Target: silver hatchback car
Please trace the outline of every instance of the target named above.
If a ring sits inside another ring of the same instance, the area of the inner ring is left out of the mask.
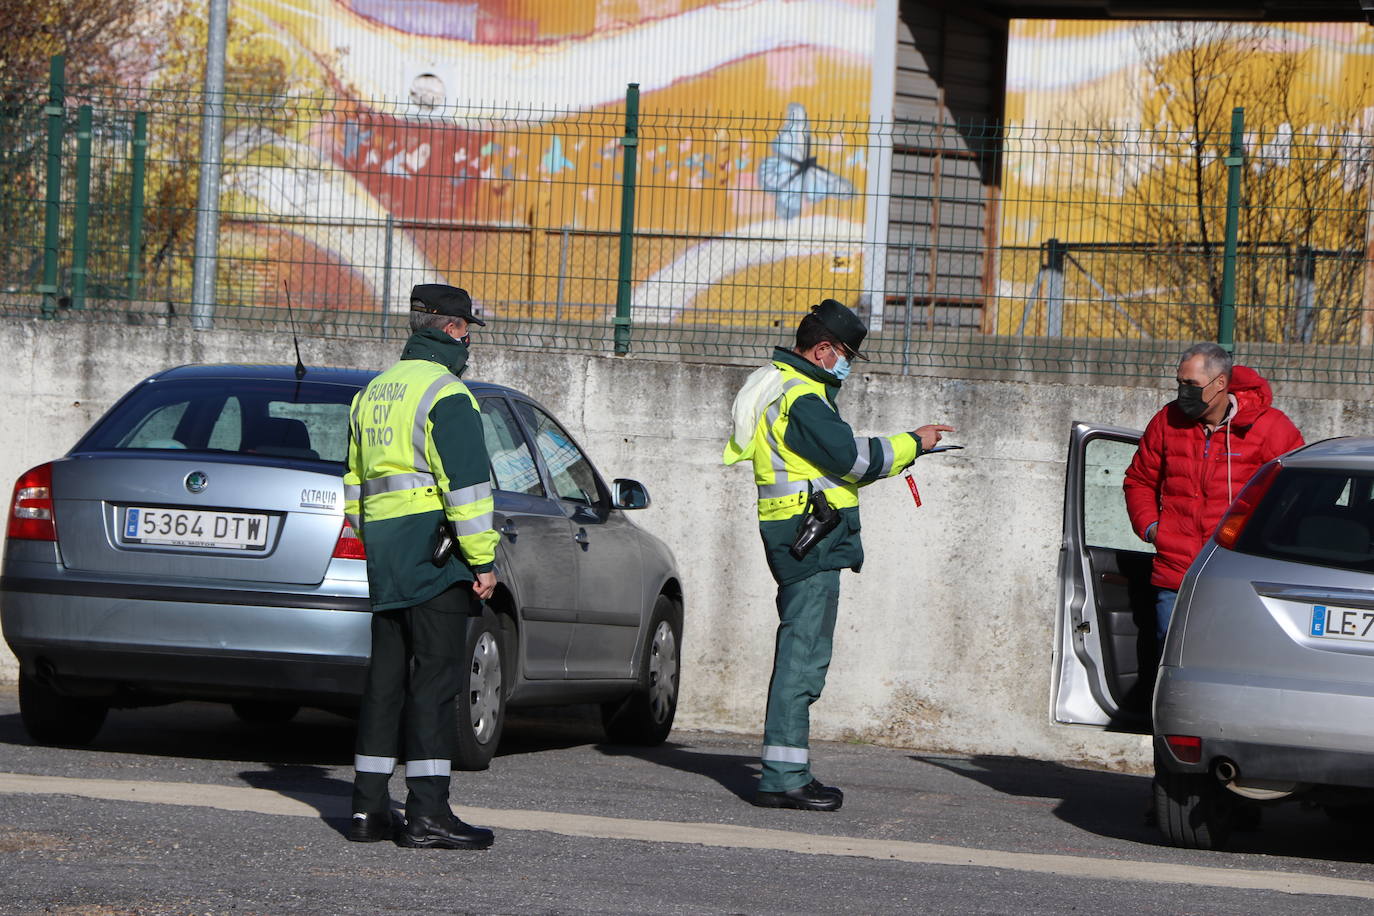
[[[341,476],[346,455],[349,404],[373,372],[311,368],[299,379],[293,366],[188,366],[164,371],[133,387],[64,457],[27,471],[14,486],[0,587],[0,617],[5,638],[20,661],[20,714],[32,738],[44,743],[81,744],[93,740],[111,708],[188,699],[227,701],[247,721],[286,721],[302,704],[349,711],[360,699],[371,642],[365,553],[344,519]],[[517,390],[472,382],[482,412],[494,494],[499,588],[480,616],[471,617],[456,727],[458,767],[485,768],[499,744],[507,705],[600,703],[610,738],[631,743],[660,744],[669,734],[677,703],[683,607],[681,581],[669,548],[626,518],[625,510],[647,507],[649,494],[634,480],[606,482],[549,411]]]
[[[1335,818],[1367,817],[1374,812],[1374,438],[1333,438],[1296,450],[1262,467],[1240,493],[1185,577],[1163,649],[1154,645],[1150,547],[1136,539],[1127,521],[1120,483],[1140,433],[1078,423],[1071,437],[1065,504],[1065,535],[1060,567],[1061,599],[1054,706],[1057,721],[1153,733],[1155,750],[1155,818],[1168,843],[1191,848],[1223,847],[1235,819],[1254,806],[1296,797],[1321,805]]]

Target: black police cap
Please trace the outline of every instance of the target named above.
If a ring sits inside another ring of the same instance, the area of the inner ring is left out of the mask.
[[[440,315],[460,318],[480,326],[487,324],[473,313],[471,297],[464,289],[442,284],[418,284],[411,289],[411,310]]]
[[[853,353],[855,358],[864,358],[860,352],[860,348],[867,334],[867,328],[854,312],[836,300],[826,299],[811,308],[811,313],[816,316],[823,326]]]

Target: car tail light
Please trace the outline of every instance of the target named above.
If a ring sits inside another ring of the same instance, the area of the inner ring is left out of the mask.
[[[1201,738],[1196,736],[1172,735],[1165,735],[1165,742],[1175,757],[1182,763],[1195,764],[1201,762]]]
[[[47,463],[34,468],[21,475],[14,488],[7,530],[7,537],[13,539],[48,541],[57,541],[53,509],[51,464]]]
[[[333,553],[333,558],[354,559],[366,559],[366,553],[363,543],[356,533],[347,519],[345,519]]]
[[[1281,464],[1277,459],[1261,467],[1241,491],[1219,523],[1216,534],[1216,539],[1219,545],[1229,549],[1234,548],[1245,526],[1281,470]]]

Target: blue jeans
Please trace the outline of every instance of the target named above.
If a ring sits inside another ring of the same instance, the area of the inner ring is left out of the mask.
[[[1179,592],[1162,588],[1158,590],[1156,604],[1156,629],[1159,648],[1162,649],[1177,598]]]

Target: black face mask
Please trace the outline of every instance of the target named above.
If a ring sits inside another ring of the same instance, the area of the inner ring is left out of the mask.
[[[1190,384],[1178,384],[1178,395],[1175,403],[1183,413],[1191,419],[1198,419],[1208,410],[1208,405],[1202,396],[1204,387]]]

